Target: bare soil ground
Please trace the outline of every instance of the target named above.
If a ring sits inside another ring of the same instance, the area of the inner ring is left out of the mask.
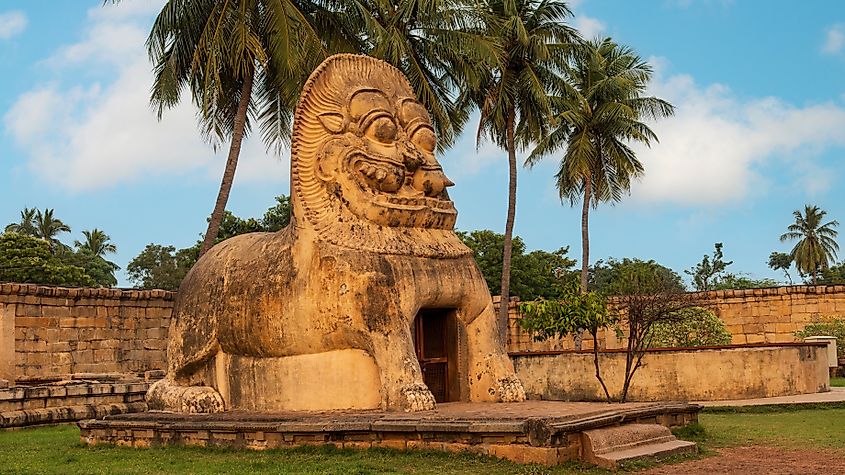
[[[826,449],[809,450],[805,449],[789,449],[759,446],[746,446],[717,449],[718,455],[702,459],[654,468],[640,473],[651,475],[702,474],[700,475],[728,474],[755,475],[759,474],[772,475],[838,474],[845,473],[845,454],[842,450]]]

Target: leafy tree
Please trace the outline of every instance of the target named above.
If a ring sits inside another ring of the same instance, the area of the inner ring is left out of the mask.
[[[773,279],[766,278],[760,279],[753,279],[746,276],[729,273],[727,273],[712,284],[710,290],[725,290],[750,289],[772,287],[777,287],[780,283]]]
[[[563,294],[559,300],[542,300],[520,303],[520,312],[523,316],[519,321],[521,327],[534,335],[535,340],[542,341],[554,337],[564,338],[570,335],[577,335],[586,330],[592,335],[595,375],[603,389],[608,402],[613,401],[601,374],[598,355],[599,351],[598,330],[606,329],[618,323],[618,316],[608,312],[607,304],[603,296],[596,292],[583,293],[576,282],[572,281],[570,285],[566,286]]]
[[[789,270],[792,265],[792,257],[790,254],[773,251],[769,257],[768,265],[772,270],[782,270],[790,285],[793,283]]]
[[[129,280],[133,281],[138,288],[149,289],[177,290],[182,280],[189,270],[196,258],[187,250],[176,251],[175,246],[164,246],[152,244],[148,244],[143,251],[128,264],[126,269]]]
[[[564,92],[554,99],[557,122],[557,128],[541,140],[526,161],[530,166],[546,155],[565,149],[555,176],[560,197],[569,201],[572,206],[580,201],[582,205],[581,219],[582,249],[580,284],[583,292],[587,292],[589,260],[589,209],[603,202],[620,202],[624,194],[630,192],[631,179],[643,175],[643,166],[629,146],[630,142],[640,142],[648,145],[658,137],[644,122],[648,119],[672,116],[675,108],[666,100],[644,95],[653,73],[652,67],[638,56],[631,48],[617,44],[608,37],[587,42],[575,49],[571,59],[563,68],[566,85]]]
[[[731,335],[722,321],[709,310],[699,307],[691,307],[679,311],[677,316],[681,317],[676,321],[656,323],[652,329],[653,334],[650,343],[651,347],[663,348],[668,347],[685,347],[708,346],[727,345],[731,343]]]
[[[86,248],[81,248],[74,252],[69,250],[59,253],[59,257],[65,264],[82,268],[85,273],[93,280],[95,286],[104,287],[112,287],[118,284],[114,273],[121,268],[115,264],[107,260],[101,256],[96,255]]]
[[[60,233],[70,232],[71,228],[59,219],[54,217],[54,209],[46,209],[42,212],[41,210],[37,210],[35,217],[34,223],[36,230],[36,237],[46,241],[54,251],[58,248],[67,247],[59,241],[57,237]]]
[[[481,110],[477,139],[488,138],[507,152],[509,173],[508,206],[505,226],[500,294],[504,300],[511,296],[510,288],[517,182],[517,149],[523,149],[544,135],[552,118],[552,109],[548,94],[559,93],[563,86],[558,73],[572,44],[577,40],[577,32],[563,22],[573,15],[566,4],[560,1],[517,0],[513,1],[485,0],[476,4],[483,35],[493,39],[500,48],[501,53],[496,65],[479,79],[477,86],[463,91],[459,100],[459,104],[473,104]],[[507,307],[502,305],[499,312],[499,328],[503,333],[507,326]]]
[[[620,294],[626,290],[622,286],[626,274],[650,273],[659,276],[664,284],[665,288],[674,292],[684,292],[686,289],[682,279],[675,271],[652,260],[646,261],[634,258],[624,258],[620,260],[611,258],[606,262],[600,260],[590,267],[589,278],[589,286],[596,291],[608,296]]]
[[[821,276],[817,279],[817,283],[821,285],[841,285],[845,284],[845,262],[843,262],[838,264],[830,266],[829,268],[821,270]]]
[[[780,239],[782,243],[788,240],[798,240],[790,254],[799,272],[803,275],[811,275],[811,284],[815,285],[819,271],[829,268],[830,264],[835,261],[839,247],[835,239],[839,233],[834,229],[839,224],[836,220],[821,224],[827,212],[816,206],[806,205],[803,215],[799,209],[793,212],[795,222],[787,227],[787,232],[781,235]]]
[[[37,230],[35,224],[37,210],[34,208],[25,208],[20,212],[21,218],[18,223],[11,223],[5,227],[5,232],[12,232],[28,236],[37,236]]]
[[[84,250],[95,256],[103,257],[107,254],[112,254],[116,252],[116,246],[111,242],[111,238],[101,230],[95,228],[90,231],[85,230],[81,231],[85,238],[83,242],[76,240],[73,245],[79,250]]]
[[[67,264],[58,256],[54,254],[49,243],[43,240],[11,232],[0,235],[0,282],[30,283],[63,286],[82,286],[86,287],[95,286],[96,282],[88,275],[82,267]]]
[[[733,263],[733,261],[723,261],[722,243],[715,243],[713,256],[704,255],[702,261],[689,270],[683,271],[693,277],[693,285],[697,291],[706,291],[713,290],[727,267]]]
[[[608,286],[613,294],[620,297],[619,305],[611,307],[623,326],[627,337],[625,377],[619,402],[626,402],[632,379],[642,364],[642,360],[648,348],[652,347],[655,335],[654,327],[659,325],[672,326],[683,320],[684,310],[701,305],[694,294],[679,292],[675,279],[660,271],[657,266],[634,265],[623,268]]]
[[[563,281],[576,262],[567,257],[568,248],[561,248],[553,252],[537,250],[525,254],[525,244],[518,235],[513,241],[511,293],[525,300],[560,298],[564,293]],[[488,230],[458,233],[462,240],[473,251],[475,259],[490,289],[499,288],[503,263],[504,235]]]
[[[273,232],[281,230],[290,223],[291,215],[291,204],[289,196],[282,195],[275,198],[276,204],[266,211],[261,221],[262,226],[264,231]]]

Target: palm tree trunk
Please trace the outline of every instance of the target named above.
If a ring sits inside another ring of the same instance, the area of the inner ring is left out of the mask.
[[[515,213],[517,182],[517,167],[514,136],[515,120],[515,110],[511,109],[508,116],[506,127],[508,156],[509,162],[509,179],[508,206],[504,240],[502,271],[500,295],[500,303],[498,319],[500,336],[503,344],[507,344],[509,297],[513,229],[515,218]]]
[[[242,86],[241,94],[235,119],[232,139],[221,184],[199,255],[201,257],[211,248],[216,241],[220,224],[223,218],[236,170],[245,129],[245,125],[253,84],[253,73],[246,77]]]
[[[584,196],[584,200],[582,208],[581,224],[582,240],[582,261],[580,279],[580,290],[582,294],[587,294],[588,278],[589,252],[589,242],[588,223],[589,207],[591,198],[592,186],[591,176],[587,175],[585,181]]]

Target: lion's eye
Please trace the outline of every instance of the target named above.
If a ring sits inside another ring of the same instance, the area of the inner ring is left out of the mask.
[[[396,124],[390,117],[378,117],[368,127],[366,132],[367,136],[379,142],[387,144],[392,143],[396,138],[398,129]]]
[[[436,138],[434,133],[429,127],[421,127],[415,131],[412,137],[412,141],[416,147],[425,151],[432,153],[434,152],[436,145]]]

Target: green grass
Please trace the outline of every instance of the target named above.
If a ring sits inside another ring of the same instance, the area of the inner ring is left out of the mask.
[[[64,425],[0,432],[0,473],[29,474],[150,474],[173,473],[208,474],[377,474],[388,473],[429,474],[458,474],[477,473],[487,475],[522,474],[530,475],[553,474],[604,474],[608,472],[573,463],[552,469],[530,465],[521,465],[494,458],[465,454],[452,454],[433,451],[394,451],[385,449],[345,450],[322,447],[307,447],[259,452],[196,448],[163,448],[141,449],[102,446],[86,447],[79,442],[79,432],[76,426]]]
[[[845,377],[832,377],[830,380],[830,385],[833,387],[845,387]]]
[[[261,452],[195,448],[166,448],[138,449],[102,446],[85,448],[79,441],[78,430],[73,424],[0,432],[0,473],[74,474],[81,473],[151,474],[166,473],[213,474],[224,473],[369,474],[392,473],[425,474],[481,474],[485,475],[514,474],[548,475],[585,474],[604,474],[608,472],[575,464],[552,468],[517,464],[493,458],[466,454],[451,454],[432,451],[351,450],[311,447]],[[845,455],[845,405],[835,405],[813,408],[741,408],[700,414],[700,423],[675,431],[678,437],[698,442],[704,455],[711,455],[716,448],[749,445],[842,450]],[[637,470],[655,465],[653,460],[626,465],[625,470]],[[662,462],[671,463],[687,460],[691,457],[674,457]]]
[[[777,412],[761,410],[754,411],[732,412],[704,413],[699,416],[700,423],[705,430],[700,433],[690,433],[688,440],[698,441],[705,447],[724,447],[748,445],[761,445],[778,447],[805,448],[845,449],[845,409],[839,404],[826,409],[807,409],[793,408]]]

